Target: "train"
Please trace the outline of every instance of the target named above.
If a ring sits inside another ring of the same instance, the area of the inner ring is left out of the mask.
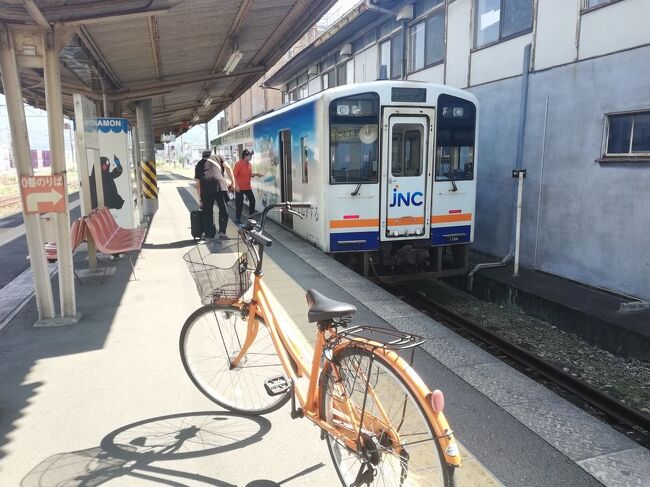
[[[234,163],[245,149],[253,150],[253,170],[265,176],[252,179],[258,208],[281,201],[310,201],[313,208],[301,211],[302,219],[290,214],[276,215],[276,221],[319,249],[347,263],[362,265],[366,274],[370,268],[385,276],[409,276],[416,272],[438,277],[466,273],[468,265],[468,249],[474,238],[476,190],[478,100],[469,92],[433,83],[387,80],[352,84],[328,89],[254,119],[225,132],[212,141],[213,149]]]

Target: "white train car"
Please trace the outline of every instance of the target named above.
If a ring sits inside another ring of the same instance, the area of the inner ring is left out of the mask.
[[[254,170],[265,175],[252,181],[258,209],[277,201],[311,201],[314,208],[304,211],[303,220],[286,214],[275,219],[324,252],[347,256],[370,255],[375,266],[398,275],[424,271],[439,276],[466,272],[469,243],[473,242],[476,184],[478,101],[471,93],[441,85],[409,81],[377,81],[343,86],[326,90],[237,127],[217,137],[213,142],[215,149],[235,162],[244,148],[252,149]]]

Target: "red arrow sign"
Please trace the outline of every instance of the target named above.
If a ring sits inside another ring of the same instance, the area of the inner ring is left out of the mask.
[[[65,212],[65,201],[66,191],[65,189],[63,175],[58,174],[47,176],[21,176],[21,192],[23,207],[26,213]]]

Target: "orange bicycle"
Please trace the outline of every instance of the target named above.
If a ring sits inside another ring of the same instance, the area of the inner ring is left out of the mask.
[[[316,322],[317,334],[313,349],[302,344],[293,326],[280,317],[279,305],[264,283],[262,269],[264,249],[273,243],[263,232],[266,215],[273,208],[300,216],[296,209],[310,207],[309,203],[286,202],[265,207],[259,222],[249,218],[240,228],[237,244],[228,246],[216,241],[200,245],[186,254],[185,258],[204,302],[186,321],[181,331],[179,347],[183,365],[192,382],[205,396],[226,409],[245,414],[264,414],[276,410],[291,400],[291,417],[307,418],[320,427],[341,482],[346,486],[454,486],[454,470],[462,463],[458,446],[443,413],[444,399],[441,391],[429,389],[411,366],[415,349],[424,341],[421,337],[385,328],[366,326],[349,327],[351,315],[357,310],[353,305],[332,300],[311,288],[307,293],[309,322]]]

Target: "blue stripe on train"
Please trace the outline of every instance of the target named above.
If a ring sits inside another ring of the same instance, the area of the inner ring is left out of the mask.
[[[465,243],[470,242],[471,232],[471,225],[465,225],[461,226],[439,227],[431,229],[431,241],[432,245],[441,245]]]
[[[377,250],[379,247],[379,232],[376,231],[372,232],[356,232],[334,233],[330,233],[330,252],[360,251],[363,250]]]

